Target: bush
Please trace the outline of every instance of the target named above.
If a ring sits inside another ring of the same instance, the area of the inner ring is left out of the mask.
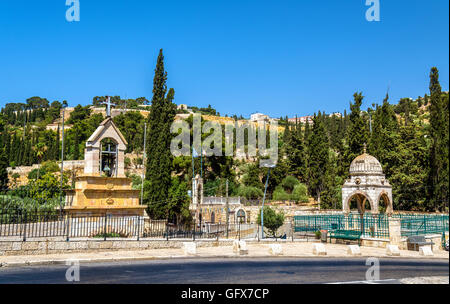
[[[53,161],[46,161],[41,164],[40,169],[45,173],[43,174],[50,173],[58,172],[60,169],[57,163]]]
[[[249,200],[253,199],[257,199],[263,197],[264,194],[262,190],[256,187],[248,186],[241,186],[238,191],[238,195],[243,197]]]
[[[272,235],[273,236],[275,237],[278,229],[279,228],[283,225],[284,221],[284,215],[282,212],[278,213],[274,210],[268,206],[265,206],[263,210],[264,222],[264,227],[268,229]],[[260,225],[261,225],[261,209],[258,214],[258,218],[257,220]]]
[[[91,236],[94,238],[126,238],[130,235],[128,233],[122,232],[109,232],[107,233],[101,232]]]
[[[37,169],[37,168],[29,172],[28,177],[29,180],[35,180],[39,177],[37,176],[42,177],[44,174],[45,176],[45,171],[41,168]]]
[[[285,190],[291,193],[296,185],[300,184],[300,182],[295,177],[291,176],[287,176],[282,180],[281,184]]]
[[[126,168],[130,168],[131,166],[131,159],[127,157],[125,157],[124,162],[125,169]]]
[[[132,188],[135,189],[139,189],[137,190],[141,189],[142,180],[141,176],[134,174],[132,174],[128,177],[132,179]]]
[[[309,200],[308,194],[307,193],[307,189],[306,185],[300,183],[295,186],[291,195],[291,199],[297,202],[308,202]]]
[[[280,186],[278,186],[274,191],[272,197],[273,200],[281,201],[290,200],[291,198],[289,194]]]

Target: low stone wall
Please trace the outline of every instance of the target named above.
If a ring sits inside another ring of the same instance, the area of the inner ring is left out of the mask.
[[[102,239],[71,239],[69,242],[62,238],[50,238],[46,239],[31,239],[25,242],[19,240],[15,241],[0,241],[0,256],[23,255],[36,255],[49,254],[68,253],[114,251],[125,250],[177,248],[182,248],[183,242],[192,241],[192,239],[185,239],[169,240],[157,239],[159,240],[141,238],[139,241],[126,239],[107,239],[106,241]],[[224,246],[231,245],[233,240],[196,240],[197,246],[202,247]]]

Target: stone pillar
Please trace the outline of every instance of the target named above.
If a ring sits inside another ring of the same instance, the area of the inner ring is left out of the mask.
[[[100,175],[99,154],[99,149],[91,146],[85,149],[85,157],[84,174],[87,175]]]
[[[117,160],[117,177],[125,177],[124,166],[125,158],[124,154],[125,150],[118,149]]]
[[[393,245],[397,245],[400,247],[402,247],[401,240],[401,224],[400,219],[396,219],[391,217],[389,219],[389,234],[390,244]]]

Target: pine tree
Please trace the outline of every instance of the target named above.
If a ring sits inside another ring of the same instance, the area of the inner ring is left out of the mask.
[[[172,101],[174,97],[174,90],[170,89],[166,98],[167,87],[166,83],[167,77],[167,73],[164,68],[164,56],[161,48],[158,56],[153,85],[153,94],[151,112],[148,117],[148,121],[147,156],[148,161],[146,173],[145,194],[144,200],[148,206],[148,210],[150,217],[157,219],[168,217],[167,202],[169,195],[169,189],[171,186],[172,156],[170,150],[170,142],[172,137],[170,132],[170,128],[175,116],[176,108]]]
[[[448,204],[449,186],[448,135],[448,118],[449,114],[448,109],[448,100],[446,103],[441,95],[441,87],[439,81],[439,73],[437,67],[432,67],[430,75],[430,83],[429,87],[430,91],[430,129],[431,145],[429,154],[430,160],[430,168],[428,176],[428,209],[443,210]]]

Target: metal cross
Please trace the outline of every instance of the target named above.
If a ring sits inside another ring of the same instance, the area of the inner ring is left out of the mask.
[[[106,112],[106,116],[109,117],[111,116],[111,106],[115,106],[115,104],[112,104],[110,98],[110,96],[106,96],[107,100],[102,102],[102,104],[106,104],[107,105]]]

